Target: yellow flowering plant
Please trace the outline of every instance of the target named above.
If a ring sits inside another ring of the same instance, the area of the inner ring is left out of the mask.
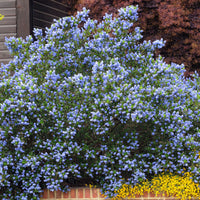
[[[161,194],[164,196],[172,196],[177,198],[183,200],[194,198],[200,198],[200,185],[192,180],[192,174],[188,172],[183,173],[183,175],[175,175],[171,173],[165,174],[163,171],[163,173],[157,176],[156,176],[150,181],[145,180],[145,181],[139,184],[139,183],[134,186],[128,185],[129,184],[125,184],[118,190],[114,192],[117,194],[113,199],[114,200],[125,198],[132,199],[139,195],[139,196],[144,195],[145,192],[151,192],[155,194],[157,196]]]
[[[0,14],[0,19],[1,21],[4,17],[4,15]]]
[[[192,179],[192,174],[188,172],[187,172],[182,175],[184,176],[177,175],[171,174],[173,173],[166,174],[162,174],[154,178],[153,179],[151,183],[151,190],[156,194],[164,193],[168,196],[173,196],[183,200],[188,199],[194,198],[196,197],[200,197],[200,189],[199,184],[194,182]]]
[[[117,190],[115,190],[115,196],[112,197],[112,200],[125,199],[133,199],[142,196],[146,193],[152,192],[155,196],[162,195],[160,196],[174,197],[181,200],[196,199],[200,199],[200,183],[195,183],[192,178],[194,174],[190,173],[192,172],[187,172],[186,168],[183,168],[182,173],[183,174],[169,172],[169,170],[164,170],[163,168],[163,172],[155,176],[150,180],[146,179],[136,184],[137,185],[124,184]],[[198,151],[194,151],[199,155],[199,159],[200,157],[200,152]],[[104,197],[108,197],[105,194]]]

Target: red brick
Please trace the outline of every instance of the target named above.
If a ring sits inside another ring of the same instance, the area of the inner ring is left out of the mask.
[[[157,195],[154,193],[150,192],[150,197],[154,197],[161,198],[159,197],[165,198],[165,193],[158,193]]]
[[[71,198],[76,198],[76,190],[77,189],[73,188],[70,190]]]
[[[153,192],[149,192],[149,197],[156,197],[155,193]]]
[[[144,198],[148,198],[149,197],[149,193],[147,192],[143,192],[145,193],[141,196]]]
[[[46,189],[40,194],[42,195],[40,195],[42,199],[48,199],[48,190]]]
[[[56,193],[56,198],[61,198],[62,194],[63,193],[59,190],[57,190]]]
[[[85,198],[90,198],[90,188],[85,188]]]
[[[49,198],[55,198],[55,192],[49,191]]]
[[[83,190],[84,189],[80,188],[78,190],[78,198],[84,198],[83,195]]]
[[[166,196],[164,192],[161,193],[156,196],[159,197],[165,198]]]
[[[141,198],[141,195],[137,194],[135,194],[135,198]]]
[[[63,194],[63,198],[69,198],[69,196],[70,192],[68,191],[69,192],[64,192]]]
[[[99,189],[95,188],[92,188],[92,197],[94,198],[98,198],[99,193]]]

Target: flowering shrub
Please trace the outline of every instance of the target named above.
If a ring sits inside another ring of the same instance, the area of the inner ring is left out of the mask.
[[[114,18],[110,15],[106,14],[101,22],[88,18],[89,11],[84,9],[75,16],[66,17],[56,21],[50,28],[46,29],[45,37],[40,29],[34,29],[35,40],[29,35],[25,40],[18,38],[7,38],[7,45],[14,58],[8,65],[3,65],[0,72],[0,126],[1,130],[0,139],[0,173],[1,177],[0,194],[1,199],[21,199],[26,200],[39,199],[39,194],[44,189],[66,191],[71,183],[80,183],[83,179],[88,181],[83,184],[91,183],[102,187],[103,191],[107,191],[106,195],[113,196],[115,191],[121,187],[123,183],[134,185],[146,179],[150,180],[155,175],[167,170],[181,174],[184,167],[187,172],[194,173],[193,180],[200,181],[199,170],[200,133],[199,128],[200,124],[199,93],[200,81],[198,75],[194,75],[194,79],[186,81],[182,76],[185,66],[173,64],[166,64],[161,56],[155,58],[154,54],[155,50],[164,46],[164,40],[148,41],[141,41],[142,36],[140,28],[136,27],[133,32],[128,32],[138,18],[137,12],[138,7],[130,6],[119,10],[119,18]]]
[[[144,195],[144,192],[152,192],[157,195],[160,194],[175,197],[182,200],[189,199],[197,197],[200,197],[200,188],[198,183],[194,183],[191,178],[192,178],[192,176],[188,171],[181,176],[182,175],[175,175],[171,173],[167,174],[162,173],[161,175],[155,177],[150,181],[145,181],[139,184],[137,184],[133,187],[130,185],[125,184],[117,191],[116,192],[117,196],[114,197],[113,200],[125,198],[129,198],[132,199],[136,197],[136,195]]]

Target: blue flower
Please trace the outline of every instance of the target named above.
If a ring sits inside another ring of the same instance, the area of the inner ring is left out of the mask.
[[[167,65],[161,56],[155,57],[155,50],[165,45],[163,39],[154,41],[141,41],[143,31],[137,26],[131,33],[129,30],[138,18],[138,6],[130,6],[120,9],[118,19],[107,13],[100,23],[89,18],[89,10],[84,9],[75,16],[65,17],[54,21],[51,27],[45,29],[45,36],[40,28],[34,30],[35,40],[30,36],[25,39],[19,38],[7,38],[7,46],[15,58],[8,64],[2,65],[0,83],[0,177],[1,181],[0,192],[0,199],[39,199],[39,194],[44,187],[53,191],[59,189],[66,191],[72,180],[79,182],[86,177],[99,185],[110,196],[114,195],[114,191],[124,183],[135,184],[146,178],[150,179],[156,174],[166,171],[182,173],[184,167],[189,172],[194,173],[194,181],[200,181],[198,167],[200,160],[197,153],[200,149],[200,142],[199,119],[200,115],[199,102],[199,76],[195,74],[193,81],[183,79],[184,66],[173,63]]]

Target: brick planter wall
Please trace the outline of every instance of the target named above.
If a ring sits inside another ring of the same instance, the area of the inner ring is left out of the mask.
[[[66,193],[59,191],[52,192],[48,190],[45,190],[41,195],[41,200],[73,200],[77,199],[97,200],[102,200],[106,198],[103,198],[100,192],[100,189],[98,188],[80,187],[78,188],[71,188],[69,192]]]
[[[71,188],[71,190],[69,192],[65,193],[58,191],[52,192],[48,190],[45,190],[41,195],[41,200],[79,200],[77,199],[86,200],[105,200],[105,198],[101,195],[100,190],[99,188],[80,187],[78,188]],[[152,193],[146,193],[142,196],[138,196],[134,199],[137,200],[175,200],[175,198],[173,197],[168,197],[161,195],[159,195],[157,196]]]

